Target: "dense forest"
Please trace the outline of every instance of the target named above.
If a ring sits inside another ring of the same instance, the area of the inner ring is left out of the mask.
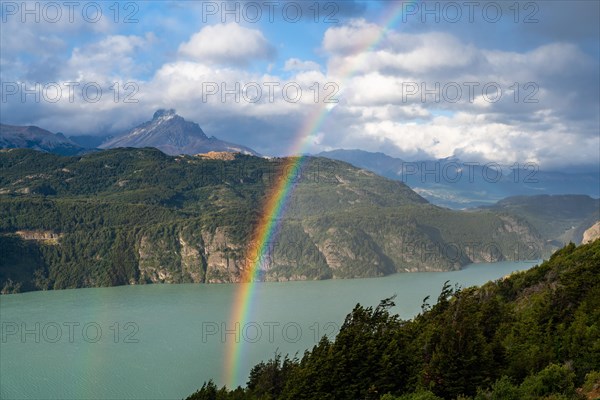
[[[274,281],[385,276],[397,272],[456,270],[472,262],[539,259],[548,254],[547,240],[524,218],[501,211],[480,210],[464,212],[445,209],[430,204],[407,186],[339,161],[316,157],[302,159],[264,158],[231,153],[191,156],[169,156],[155,149],[120,148],[70,157],[23,149],[0,149],[0,291],[8,294],[22,291],[155,283],[204,283],[237,282],[249,262],[246,258],[265,198],[270,195],[278,176],[288,175],[294,188],[279,224],[277,239],[267,245],[268,250],[261,261],[260,279]]]
[[[277,354],[271,359],[253,366],[245,388],[230,390],[219,388],[210,380],[187,400],[330,399],[430,400],[439,399],[511,400],[534,399],[600,399],[600,238],[593,243],[577,247],[572,243],[558,251],[547,261],[533,268],[478,287],[460,288],[444,285],[435,305],[429,305],[429,299],[424,299],[421,313],[411,320],[405,321],[390,312],[394,298],[384,299],[376,308],[357,305],[347,317],[337,337],[333,341],[323,337],[319,344],[304,353],[302,357]]]

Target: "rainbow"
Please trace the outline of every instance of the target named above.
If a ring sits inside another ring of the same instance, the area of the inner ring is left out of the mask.
[[[250,319],[256,284],[262,261],[269,250],[269,246],[278,230],[278,221],[285,212],[286,203],[295,186],[295,176],[302,167],[306,157],[302,155],[312,136],[317,133],[333,108],[324,103],[320,103],[309,115],[295,136],[296,137],[290,152],[293,156],[284,159],[283,166],[268,194],[262,208],[261,216],[254,230],[250,246],[246,256],[246,265],[251,266],[243,272],[240,285],[234,296],[232,310],[227,328],[241,330]],[[340,80],[340,88],[351,77],[366,60],[366,55],[375,49],[385,37],[389,30],[396,24],[407,4],[418,2],[416,1],[394,1],[386,12],[388,16],[380,26],[383,26],[374,39],[356,52],[357,57],[355,62],[347,65],[338,73]],[[239,384],[242,360],[244,353],[244,346],[243,341],[230,340],[226,342],[226,351],[223,375],[223,381],[232,388]]]

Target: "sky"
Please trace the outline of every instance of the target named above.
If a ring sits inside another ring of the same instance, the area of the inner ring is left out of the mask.
[[[346,1],[220,1],[0,2],[0,123],[19,125],[35,125],[68,135],[117,135],[150,118],[158,108],[174,108],[184,118],[199,123],[207,135],[248,146],[265,155],[286,155],[299,150],[294,144],[303,124],[319,110],[327,110],[323,122],[304,142],[303,152],[315,153],[339,148],[378,151],[408,160],[457,157],[467,162],[536,163],[544,169],[600,165],[600,2],[596,1]]]

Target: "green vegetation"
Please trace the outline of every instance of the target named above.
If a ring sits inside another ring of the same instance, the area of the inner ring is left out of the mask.
[[[494,205],[482,208],[490,209],[499,212],[504,212],[524,218],[535,227],[538,232],[547,239],[565,243],[572,241],[576,243],[581,243],[583,232],[600,219],[600,199],[595,199],[585,195],[539,195],[535,196],[519,196],[509,197],[500,201]]]
[[[332,342],[325,337],[301,358],[276,355],[273,359],[256,365],[251,371],[246,387],[233,390],[219,389],[212,381],[205,383],[199,391],[190,396],[188,400],[212,399],[216,400],[301,399],[375,399],[387,400],[446,399],[502,400],[555,399],[583,399],[597,395],[600,385],[600,239],[590,244],[577,247],[571,244],[555,253],[549,260],[531,269],[482,286],[462,289],[444,285],[436,304],[431,308],[424,300],[422,313],[410,321],[404,321],[389,312],[394,298],[384,300],[375,308],[357,305],[347,317],[337,337]]]
[[[66,157],[24,149],[0,150],[0,240],[3,254],[0,263],[0,289],[4,294],[18,291],[168,282],[236,282],[249,261],[246,257],[264,201],[282,170],[288,172],[289,160],[263,158],[241,155],[211,158],[195,156],[168,156],[155,149],[120,148],[76,156]],[[537,259],[547,254],[543,239],[525,219],[484,210],[473,212],[452,211],[431,205],[405,185],[357,168],[343,162],[309,156],[292,175],[294,187],[275,241],[268,244],[268,252],[262,260],[261,278],[268,280],[348,278],[378,276],[409,271],[454,270],[471,262]]]

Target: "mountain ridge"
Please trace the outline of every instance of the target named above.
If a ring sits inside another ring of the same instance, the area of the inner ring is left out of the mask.
[[[73,155],[85,153],[86,149],[66,137],[61,133],[54,133],[33,125],[23,126],[19,126],[4,124],[0,124],[0,149],[5,148],[27,148],[47,152],[51,152],[63,155]]]
[[[545,194],[533,196],[513,196],[503,199],[492,205],[479,208],[517,215],[529,221],[541,234],[557,243],[564,243],[573,242],[578,244],[583,241],[584,232],[594,225],[600,218],[600,199],[594,198],[587,195],[552,195]]]
[[[505,198],[520,195],[532,196],[542,193],[557,195],[564,194],[585,194],[595,197],[600,197],[600,173],[586,170],[551,171],[542,170],[536,163],[516,163],[512,165],[502,165],[494,163],[470,163],[455,157],[449,157],[437,160],[425,160],[409,161],[389,156],[380,152],[374,153],[361,150],[350,150],[339,149],[318,153],[320,156],[348,162],[358,167],[370,170],[388,178],[401,181],[434,204],[455,209],[464,209],[490,205]]]
[[[236,152],[258,156],[257,152],[247,147],[223,141],[214,137],[208,137],[197,123],[189,121],[178,115],[174,109],[159,109],[154,114],[152,120],[143,123],[101,144],[98,148],[107,149],[121,147],[154,147],[169,155],[206,153],[212,151],[223,151]]]
[[[0,261],[0,286],[5,293],[23,290],[56,289],[130,284],[200,282],[206,283],[239,282],[250,261],[246,258],[260,214],[259,204],[263,204],[280,174],[289,166],[290,160],[281,158],[266,159],[237,153],[228,159],[184,155],[170,156],[154,148],[117,148],[79,156],[65,157],[23,149],[0,150],[0,245],[6,253]],[[295,186],[279,224],[278,237],[265,245],[266,250],[258,274],[259,280],[274,281],[372,277],[398,272],[456,270],[472,262],[537,259],[548,253],[544,240],[524,219],[483,210],[467,212],[449,210],[432,205],[404,184],[342,162],[318,157],[307,157],[294,178]]]

